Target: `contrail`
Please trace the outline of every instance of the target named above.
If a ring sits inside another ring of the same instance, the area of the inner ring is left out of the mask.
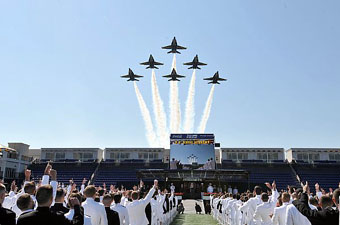
[[[165,147],[168,143],[167,141],[168,135],[166,127],[166,116],[163,105],[163,102],[159,93],[158,85],[157,84],[156,77],[154,69],[152,69],[151,84],[152,90],[153,108],[156,122],[157,126],[157,135],[159,139],[159,141],[162,147]]]
[[[150,147],[158,147],[157,138],[153,128],[153,126],[151,118],[150,113],[142,96],[137,85],[136,81],[134,81],[134,85],[136,96],[137,97],[140,108],[145,125],[146,132],[146,136]]]
[[[196,69],[194,69],[192,75],[187,98],[185,112],[185,120],[183,129],[185,133],[192,133],[193,131],[194,121],[195,115],[194,106],[195,88],[196,73]]]
[[[170,113],[170,132],[172,133],[176,133],[180,132],[181,115],[179,98],[178,93],[178,81],[170,81],[170,99],[169,103]],[[173,58],[171,70],[171,72],[173,68],[176,69],[176,56],[174,53]]]
[[[199,133],[204,133],[205,131],[206,125],[209,118],[210,113],[212,104],[214,91],[215,87],[215,85],[214,83],[210,91],[206,104],[203,114],[198,130]]]

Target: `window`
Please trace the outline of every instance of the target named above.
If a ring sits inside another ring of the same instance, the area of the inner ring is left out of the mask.
[[[312,153],[310,154],[309,155],[309,160],[311,161],[320,160],[320,155],[317,153]]]
[[[227,153],[227,159],[230,160],[236,161],[237,159],[237,153],[231,152],[232,153]]]
[[[120,153],[120,158],[123,159],[129,159],[130,157],[130,153]]]
[[[46,152],[45,157],[46,160],[54,160],[54,153]]]
[[[238,153],[237,158],[238,156],[238,160],[247,160],[248,158],[248,153]]]
[[[93,158],[93,153],[84,153],[83,155],[83,159],[86,160],[93,159],[94,157]]]
[[[110,159],[119,159],[119,153],[117,152],[113,152],[115,153],[110,153]]]
[[[5,177],[8,178],[15,178],[15,169],[13,168],[5,168]]]
[[[257,158],[258,160],[262,160],[267,161],[267,153],[257,153]]]
[[[73,159],[81,160],[82,158],[82,153],[73,153]]]
[[[138,159],[148,159],[148,153],[138,153]]]
[[[55,157],[57,161],[58,160],[62,160],[65,159],[65,153],[63,152],[57,152]]]
[[[269,160],[278,160],[278,153],[268,153]]]
[[[329,160],[336,161],[340,161],[340,154],[336,153],[329,153]]]
[[[149,153],[149,159],[153,159],[151,160],[155,159],[158,159],[159,156],[158,153]]]
[[[298,153],[297,156],[297,160],[299,160],[308,161],[308,154],[304,153]]]

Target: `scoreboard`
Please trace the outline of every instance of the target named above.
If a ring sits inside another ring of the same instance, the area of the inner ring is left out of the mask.
[[[205,164],[209,161],[214,161],[215,157],[215,150],[214,146],[215,142],[214,134],[170,134],[170,163],[174,159],[179,162],[183,165],[190,166],[195,166],[199,168]]]

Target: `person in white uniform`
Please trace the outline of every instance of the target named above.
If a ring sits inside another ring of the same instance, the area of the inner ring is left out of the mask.
[[[132,192],[131,197],[133,201],[129,204],[127,206],[128,211],[130,220],[130,225],[147,225],[148,221],[146,217],[145,210],[146,205],[150,202],[153,195],[155,191],[158,186],[158,181],[154,179],[154,184],[152,188],[149,191],[145,198],[138,200],[140,194],[136,191]]]
[[[287,206],[288,206],[290,201],[290,197],[289,193],[285,192],[284,194],[283,192],[281,199],[283,204],[282,205],[282,206],[275,208],[274,211],[273,215],[272,220],[273,225],[285,225],[286,223],[286,216]]]
[[[128,211],[126,207],[122,205],[121,206],[121,201],[122,195],[118,193],[116,194],[115,194],[113,198],[115,203],[112,207],[111,205],[111,209],[117,212],[118,212],[120,221],[120,225],[129,225],[130,222],[129,217]]]
[[[95,186],[91,185],[90,185],[85,188],[84,193],[84,197],[85,195],[86,199],[82,204],[83,209],[84,207],[84,215],[91,217],[91,224],[94,225],[108,225],[108,223],[105,209],[104,205],[100,204],[94,200],[94,199],[96,195],[96,190]]]

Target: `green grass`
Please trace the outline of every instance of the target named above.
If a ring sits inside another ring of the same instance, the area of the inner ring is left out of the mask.
[[[215,221],[211,215],[197,214],[179,214],[181,215],[177,215],[177,216],[175,219],[171,224],[172,225],[216,225],[218,224],[216,220]]]

